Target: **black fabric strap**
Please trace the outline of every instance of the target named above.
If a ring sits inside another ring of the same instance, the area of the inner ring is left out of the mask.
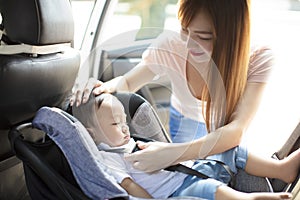
[[[212,178],[196,170],[181,164],[175,164],[177,165],[173,165],[166,168],[164,170],[175,172],[175,171],[183,173],[194,176],[196,176],[203,179]],[[232,187],[235,183],[234,173],[231,170],[227,165],[220,161],[216,160],[210,160],[215,162],[216,162],[223,166],[223,168],[227,171],[231,178],[230,182],[228,184],[229,187]],[[200,159],[203,160],[208,160],[210,159]]]
[[[200,178],[205,179],[210,178],[210,177],[198,171],[184,165],[180,164],[175,164],[177,165],[170,166],[166,168],[165,169],[165,170],[174,172],[176,171],[191,175],[196,176]]]

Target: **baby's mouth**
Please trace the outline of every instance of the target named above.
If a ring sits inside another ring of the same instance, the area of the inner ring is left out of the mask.
[[[124,138],[125,140],[129,140],[130,138],[129,134],[128,136],[127,134]]]

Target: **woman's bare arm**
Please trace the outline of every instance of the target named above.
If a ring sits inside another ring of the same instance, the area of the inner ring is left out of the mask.
[[[230,123],[220,128],[204,137],[190,142],[178,144],[146,143],[140,143],[139,147],[145,149],[127,156],[126,157],[127,160],[132,162],[136,168],[145,171],[155,171],[183,161],[204,158],[210,155],[221,153],[234,147],[240,144],[243,133],[248,127],[258,108],[264,90],[265,84],[261,83],[248,83],[243,96],[237,106]]]
[[[100,85],[100,87],[97,87],[94,91],[95,94],[100,94],[104,92],[108,92],[111,93],[116,91],[120,91],[135,92],[143,86],[151,81],[152,81],[155,76],[155,75],[148,67],[148,66],[141,64],[139,64],[136,66],[131,70],[122,76],[117,77]]]
[[[265,83],[248,83],[245,90],[244,94],[238,104],[232,116],[231,122],[204,137],[189,143],[185,143],[185,150],[176,162],[200,158],[204,158],[210,155],[214,155],[223,152],[232,148],[239,145],[242,139],[243,133],[245,132],[256,113],[260,103],[263,92],[265,87]]]
[[[202,158],[207,156],[216,154],[221,153],[234,147],[239,145],[242,139],[243,134],[247,129],[249,125],[254,117],[259,107],[265,86],[265,83],[248,83],[245,90],[244,94],[239,102],[236,107],[235,111],[231,117],[231,122],[224,126],[209,134],[201,140],[199,141],[201,148],[199,152],[198,156]]]
[[[85,84],[80,83],[76,83],[73,89],[74,91],[73,95],[70,101],[72,106],[73,105],[79,106],[82,103],[86,103],[91,93],[98,95],[102,93],[112,93],[117,91],[134,92],[141,88],[143,86],[152,81],[155,75],[147,66],[140,63],[131,70],[122,76],[117,77],[106,82],[102,82],[94,78],[90,78]]]

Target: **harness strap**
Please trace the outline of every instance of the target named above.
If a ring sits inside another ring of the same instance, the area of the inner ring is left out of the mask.
[[[180,164],[173,165],[168,167],[163,170],[165,170],[173,172],[177,171],[178,172],[184,173],[189,175],[196,176],[200,178],[205,179],[212,178],[196,170],[179,163]],[[231,178],[230,182],[228,184],[229,186],[233,186],[235,183],[234,184],[235,179],[234,178],[234,174],[229,167],[229,166],[222,162],[217,160],[207,159],[197,159],[200,160],[204,160],[213,161],[223,166],[226,171],[227,171]],[[139,141],[147,142],[154,141],[154,140],[136,135],[131,135],[137,140],[141,140]],[[132,152],[138,151],[140,150],[137,145],[136,146]]]
[[[210,177],[198,171],[184,165],[180,164],[175,164],[177,165],[170,166],[166,168],[165,169],[165,170],[174,172],[176,171],[180,172],[194,176],[196,176],[200,178],[205,179],[210,178]]]
[[[198,176],[196,177],[204,179],[212,178],[196,170],[181,164],[175,164],[177,165],[173,165],[166,168],[164,170],[175,172],[175,171],[183,173],[194,176]],[[230,168],[227,165],[220,161],[216,160],[210,160],[215,162],[216,162],[223,166],[223,167],[227,172],[230,175],[231,179],[229,183],[228,184],[229,186],[233,186],[234,184],[234,175]],[[203,160],[208,160],[210,159],[200,159]]]

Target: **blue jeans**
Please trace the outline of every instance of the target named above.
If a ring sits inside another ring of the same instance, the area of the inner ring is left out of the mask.
[[[170,106],[170,119],[169,123],[170,131],[171,138],[173,143],[179,143],[191,141],[197,139],[206,135],[207,131],[205,123],[202,123],[191,119],[184,116],[180,113],[172,106]]]
[[[214,199],[214,195],[218,187],[226,182],[223,175],[219,173],[218,165],[214,165],[203,163],[200,166],[198,161],[194,168],[202,172],[212,178],[208,179],[201,179],[194,176],[188,176],[183,183],[179,188],[172,196],[192,196],[199,197],[207,199]],[[205,124],[185,117],[180,113],[172,106],[170,109],[170,131],[173,142],[185,142],[205,136],[207,132]],[[245,169],[248,156],[248,152],[246,148],[241,146],[239,146],[222,153],[207,157],[207,159],[218,160],[224,163],[229,166],[233,173],[237,173],[237,168]]]
[[[231,177],[223,168],[221,165],[216,162],[208,160],[200,160],[195,162],[193,168],[210,177],[210,178],[206,179],[202,179],[195,176],[190,176],[192,175],[187,176],[182,184],[172,195],[172,197],[185,196],[189,196],[198,197],[211,200],[215,200],[215,192],[219,186],[224,185],[228,183]],[[223,153],[218,155],[224,155],[221,160],[227,159],[229,158],[229,161],[226,160],[226,163],[231,169],[234,164],[234,168],[239,168],[244,169],[246,164],[247,156],[247,150],[242,147],[236,147]],[[227,157],[230,155],[233,157],[231,158]],[[209,157],[213,159],[213,156]]]

